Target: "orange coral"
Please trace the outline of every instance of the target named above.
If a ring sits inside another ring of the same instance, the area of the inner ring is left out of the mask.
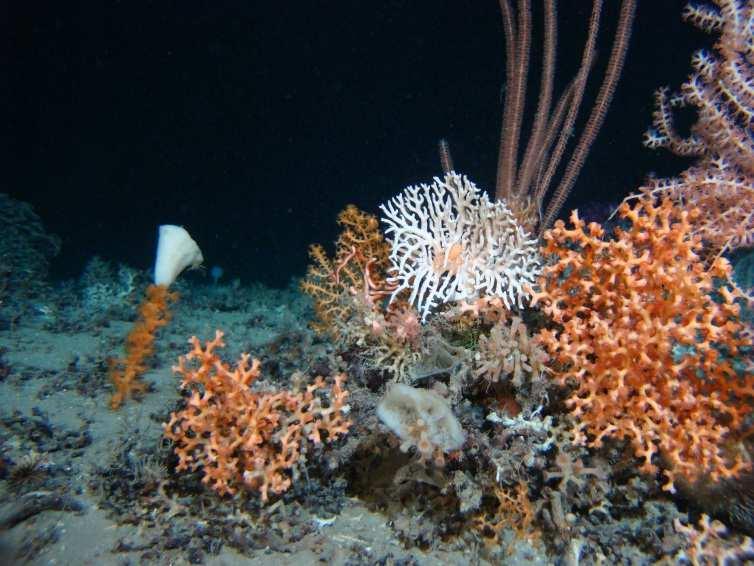
[[[506,487],[495,485],[493,493],[495,500],[494,508],[489,512],[480,512],[473,520],[473,526],[482,534],[486,545],[500,544],[504,532],[511,529],[518,539],[523,539],[533,542],[540,538],[541,532],[536,528],[534,523],[537,512],[537,508],[532,502],[529,496],[527,483],[519,480],[514,487]],[[512,550],[509,545],[508,550]]]
[[[736,475],[745,466],[738,456],[732,463],[723,455],[722,443],[732,432],[741,428],[754,392],[754,374],[735,360],[750,343],[743,334],[736,299],[742,295],[729,279],[730,265],[719,257],[706,270],[698,255],[701,245],[698,237],[690,236],[696,213],[679,209],[667,199],[658,205],[645,196],[632,207],[625,203],[618,210],[626,229],[617,228],[615,240],[603,241],[603,229],[595,222],[586,227],[575,210],[571,215],[572,229],[567,229],[561,220],[546,235],[544,253],[558,260],[544,269],[540,291],[534,298],[559,326],[540,333],[540,340],[551,356],[556,380],[576,387],[566,401],[576,422],[577,442],[597,447],[607,437],[627,439],[642,462],[641,471],[656,472],[655,455],[663,455],[667,490],[673,490],[673,478],[678,474],[693,481],[700,473],[709,473],[712,480]]]
[[[352,297],[357,294],[363,294],[369,303],[386,295],[387,286],[385,276],[390,248],[379,229],[379,223],[377,218],[360,210],[353,205],[349,205],[338,215],[338,224],[344,228],[336,243],[335,257],[331,260],[321,246],[317,244],[311,245],[309,254],[313,262],[308,269],[307,276],[301,284],[302,291],[312,296],[315,302],[315,310],[319,321],[313,324],[315,330],[322,333],[327,332],[337,337],[339,333],[337,326],[349,318],[353,313],[354,307]]]
[[[218,330],[214,338],[203,347],[196,336],[188,340],[193,349],[172,369],[183,377],[181,387],[191,393],[185,408],[172,414],[163,434],[174,443],[174,450],[179,459],[177,470],[202,469],[204,482],[221,494],[234,494],[241,486],[258,491],[263,502],[267,501],[270,493],[278,494],[287,490],[298,472],[298,467],[304,460],[310,446],[330,442],[347,433],[351,423],[345,417],[349,409],[345,402],[349,392],[343,389],[344,374],[336,375],[330,390],[325,390],[325,380],[320,376],[306,386],[274,392],[253,391],[252,387],[260,374],[260,362],[243,353],[234,368],[219,359],[216,350],[225,346],[222,332]],[[329,404],[323,403],[324,397],[329,397]]]
[[[125,358],[110,360],[110,378],[115,388],[110,403],[112,409],[118,409],[129,396],[142,394],[146,389],[146,384],[139,378],[146,370],[146,360],[154,353],[154,342],[156,331],[170,321],[169,303],[176,301],[178,297],[177,293],[170,292],[165,285],[149,285],[146,290],[146,296],[139,309],[139,318],[130,332],[126,340],[126,354]]]

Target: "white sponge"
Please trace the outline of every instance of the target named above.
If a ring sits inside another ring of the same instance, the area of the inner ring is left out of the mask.
[[[393,384],[378,405],[377,414],[380,420],[406,444],[419,446],[421,452],[425,452],[420,443],[428,441],[433,447],[447,453],[460,448],[465,440],[463,429],[447,403],[441,396],[430,390],[416,388],[403,384]]]
[[[154,283],[158,285],[170,286],[184,269],[190,266],[194,268],[199,267],[203,261],[203,256],[197,244],[183,227],[172,225],[160,225],[157,250],[154,272]]]

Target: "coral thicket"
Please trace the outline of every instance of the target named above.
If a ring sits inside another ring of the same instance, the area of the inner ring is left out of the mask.
[[[171,317],[169,303],[177,301],[178,293],[170,292],[167,286],[159,285],[149,285],[146,290],[146,296],[139,308],[139,317],[126,339],[126,356],[110,361],[110,378],[115,389],[110,402],[111,408],[118,409],[128,397],[143,394],[146,390],[146,385],[141,379],[142,374],[146,371],[148,358],[154,353],[154,343],[157,331],[168,323]]]
[[[745,466],[740,457],[729,458],[724,446],[743,425],[754,391],[754,375],[741,359],[750,344],[739,318],[741,293],[729,279],[731,268],[726,260],[718,257],[707,269],[700,258],[701,242],[691,232],[697,211],[682,210],[667,200],[658,205],[646,196],[630,206],[627,202],[618,209],[623,228],[617,228],[614,239],[605,240],[602,227],[594,222],[587,227],[574,210],[569,230],[561,220],[545,236],[544,254],[555,259],[544,271],[540,291],[533,298],[558,325],[541,331],[539,338],[551,357],[556,381],[574,387],[566,403],[576,423],[576,441],[598,447],[608,437],[629,441],[644,473],[656,472],[660,461],[667,480],[664,489],[672,490],[676,475],[692,480],[707,472],[713,480],[737,475]]]
[[[2,238],[0,238],[0,320],[7,321],[16,319],[22,313],[28,311],[46,288],[50,261],[60,250],[61,242],[58,237],[47,232],[41,220],[29,204],[12,198],[7,194],[0,192],[0,226],[2,226]]]
[[[259,492],[262,503],[266,502],[271,494],[280,494],[289,488],[299,472],[299,465],[312,460],[313,447],[332,442],[348,432],[351,423],[346,417],[348,410],[346,403],[348,392],[343,388],[344,374],[336,374],[329,389],[321,375],[308,384],[299,378],[291,390],[259,391],[255,386],[260,374],[260,362],[243,353],[234,368],[220,359],[217,350],[225,346],[222,332],[216,331],[215,338],[203,345],[196,336],[190,339],[191,351],[181,358],[173,370],[183,378],[181,387],[190,394],[184,408],[172,414],[163,434],[173,442],[179,461],[176,470],[202,470],[203,482],[221,494],[235,494],[240,487]]]

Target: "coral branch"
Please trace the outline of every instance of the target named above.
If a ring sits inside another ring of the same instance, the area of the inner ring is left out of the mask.
[[[349,408],[345,401],[349,393],[343,389],[344,374],[336,375],[329,390],[325,389],[325,380],[320,376],[309,384],[275,392],[255,391],[254,386],[260,375],[260,362],[244,353],[234,368],[221,360],[216,351],[224,346],[223,333],[218,330],[214,338],[203,347],[196,336],[189,340],[192,350],[172,369],[183,377],[181,387],[191,393],[184,409],[174,412],[165,427],[165,436],[174,442],[175,452],[179,459],[177,471],[202,469],[204,482],[221,494],[234,494],[240,486],[259,492],[262,501],[266,502],[270,495],[284,492],[290,487],[306,454],[312,452],[314,446],[333,441],[348,432],[351,423],[345,418]]]
[[[140,378],[147,368],[146,361],[154,353],[154,341],[157,330],[168,323],[170,319],[169,303],[176,301],[178,294],[169,291],[165,285],[150,285],[146,291],[146,296],[139,309],[139,319],[134,325],[126,340],[126,354],[125,358],[110,360],[110,377],[115,390],[111,398],[110,404],[112,409],[118,409],[129,396],[142,394],[146,389],[146,385]]]
[[[553,360],[554,376],[560,384],[575,387],[566,402],[577,423],[577,441],[597,448],[608,437],[628,440],[642,462],[641,471],[653,473],[661,461],[667,481],[664,488],[671,491],[676,474],[691,480],[707,472],[713,480],[737,475],[745,466],[740,456],[731,461],[724,455],[726,442],[742,427],[754,393],[754,375],[741,356],[751,344],[739,318],[741,292],[729,281],[730,264],[720,257],[706,270],[699,256],[701,244],[691,233],[696,214],[674,206],[669,199],[656,206],[648,196],[631,205],[624,203],[618,212],[627,229],[616,229],[616,240],[604,241],[602,227],[593,222],[587,228],[574,210],[571,230],[560,221],[545,235],[546,245],[543,252],[557,261],[543,270],[542,291],[533,297],[559,326],[541,331],[540,339]]]

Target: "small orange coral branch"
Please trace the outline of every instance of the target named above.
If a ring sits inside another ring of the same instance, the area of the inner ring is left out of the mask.
[[[494,486],[493,496],[496,500],[491,512],[481,512],[473,519],[472,524],[484,538],[484,542],[489,546],[502,543],[502,534],[507,530],[512,530],[518,539],[536,541],[541,537],[541,533],[535,526],[534,522],[538,510],[529,497],[527,484],[520,480],[512,487]]]
[[[545,235],[544,254],[557,260],[544,269],[540,292],[533,297],[559,326],[541,331],[540,339],[551,357],[555,377],[561,384],[575,387],[566,402],[577,423],[577,441],[597,447],[608,437],[629,440],[646,473],[657,471],[655,455],[662,455],[667,490],[673,490],[673,479],[677,474],[691,480],[707,472],[713,480],[737,475],[745,466],[741,458],[729,462],[722,450],[731,433],[741,428],[754,394],[754,373],[743,365],[742,352],[751,345],[740,320],[738,298],[743,296],[729,279],[731,268],[726,260],[718,257],[707,270],[698,255],[702,243],[692,234],[696,213],[679,209],[666,199],[659,206],[646,196],[631,206],[624,202],[618,214],[630,227],[616,230],[616,239],[604,241],[602,228],[594,222],[587,227],[574,210],[569,230],[561,220]]]
[[[139,309],[139,318],[130,332],[126,340],[126,354],[125,358],[110,360],[110,378],[114,386],[115,390],[111,398],[110,405],[112,409],[118,409],[128,397],[143,394],[147,386],[139,377],[147,370],[146,361],[154,353],[154,341],[157,330],[168,323],[170,319],[169,303],[177,301],[178,293],[170,292],[167,286],[154,284],[147,287],[146,296]]]
[[[320,376],[306,386],[274,392],[254,391],[253,387],[260,374],[260,362],[244,353],[233,368],[221,360],[215,351],[225,346],[222,332],[218,330],[214,338],[203,347],[198,338],[192,337],[189,341],[193,349],[172,369],[183,377],[181,388],[190,392],[185,408],[173,413],[164,430],[165,437],[173,441],[175,452],[179,459],[177,471],[203,469],[203,482],[221,494],[235,494],[240,487],[258,491],[263,502],[268,500],[270,493],[277,494],[287,491],[298,472],[298,467],[311,447],[332,442],[348,432],[351,423],[346,418],[348,392],[343,388],[344,374],[336,375],[329,390],[325,388],[325,380]]]

